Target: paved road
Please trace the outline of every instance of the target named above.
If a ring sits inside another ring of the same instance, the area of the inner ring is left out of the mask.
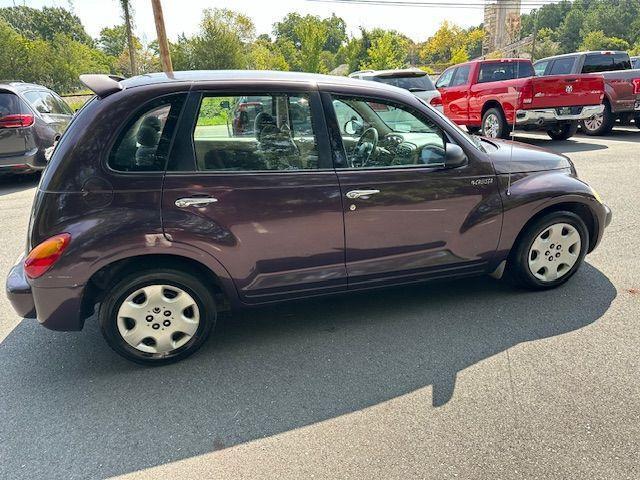
[[[640,213],[640,131],[627,128],[606,139],[579,138],[554,144],[542,135],[522,135],[520,140],[565,152],[575,160],[580,175],[597,189],[614,210],[614,220],[602,244],[571,283],[551,293],[529,293],[513,290],[497,281],[479,279],[298,303],[253,311],[219,323],[215,336],[199,354],[177,365],[147,370],[120,359],[107,348],[92,321],[82,333],[53,333],[15,316],[3,297],[0,302],[0,478],[99,478],[122,475],[132,478],[445,478],[545,478],[634,479],[640,478]],[[23,247],[34,182],[0,186],[0,269],[5,272]]]

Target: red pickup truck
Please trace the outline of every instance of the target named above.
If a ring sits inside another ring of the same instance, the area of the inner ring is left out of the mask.
[[[472,133],[481,131],[484,136],[496,138],[507,138],[513,127],[525,129],[544,129],[553,140],[565,140],[575,134],[579,122],[603,113],[604,83],[602,76],[582,74],[536,77],[532,64],[528,59],[498,59],[473,61],[451,67],[443,72],[436,83],[436,87],[441,92],[444,112],[451,120],[466,127]]]

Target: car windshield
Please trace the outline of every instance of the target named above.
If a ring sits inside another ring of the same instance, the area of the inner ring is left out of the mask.
[[[382,76],[376,77],[372,77],[374,81],[391,85],[411,91],[426,91],[435,90],[435,87],[432,81],[427,74],[419,75],[412,74],[407,76],[394,76],[386,77]]]

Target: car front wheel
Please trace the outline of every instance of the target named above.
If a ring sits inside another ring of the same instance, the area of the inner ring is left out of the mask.
[[[100,326],[104,337],[113,350],[127,359],[141,364],[154,365],[166,364],[180,360],[195,352],[204,342],[213,328],[216,318],[216,308],[214,299],[212,294],[197,277],[177,270],[159,269],[130,274],[117,283],[107,294],[100,306],[99,315]]]
[[[508,260],[507,269],[507,278],[517,285],[532,289],[546,289],[558,287],[567,281],[576,273],[583,261],[588,249],[589,241],[589,233],[584,221],[577,215],[571,212],[552,212],[535,221],[525,229]]]

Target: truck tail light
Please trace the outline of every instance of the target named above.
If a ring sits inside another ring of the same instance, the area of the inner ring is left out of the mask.
[[[433,97],[430,101],[430,105],[433,107],[441,107],[444,105],[440,96],[435,96],[437,97]]]
[[[533,103],[533,87],[531,83],[527,81],[521,89],[520,94],[520,105],[529,105]]]
[[[35,247],[31,251],[24,260],[24,269],[27,276],[33,279],[40,277],[56,263],[68,245],[71,239],[71,235],[67,233],[63,233],[49,238]]]
[[[34,121],[34,116],[30,114],[11,114],[4,116],[0,117],[0,128],[16,128],[27,127],[33,125]]]
[[[634,90],[634,94],[640,94],[640,78],[638,78],[633,80]]]

